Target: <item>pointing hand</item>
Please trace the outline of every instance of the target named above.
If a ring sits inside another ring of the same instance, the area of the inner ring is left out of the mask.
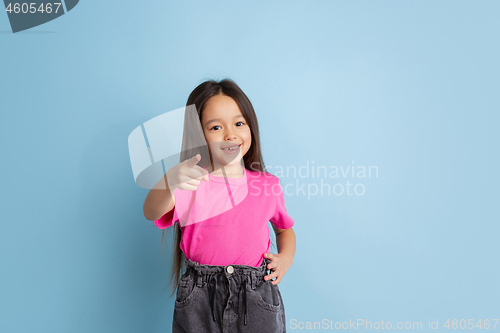
[[[209,180],[208,171],[201,167],[196,164],[201,160],[201,155],[197,154],[191,158],[179,163],[168,170],[167,175],[167,182],[171,193],[173,193],[176,187],[177,189],[195,191],[202,180],[208,182]]]

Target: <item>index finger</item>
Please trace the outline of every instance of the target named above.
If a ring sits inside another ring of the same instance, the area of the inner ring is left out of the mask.
[[[185,165],[189,167],[190,168],[194,168],[194,167],[201,159],[201,155],[199,154],[194,155],[196,156],[191,157],[191,158],[184,161]]]

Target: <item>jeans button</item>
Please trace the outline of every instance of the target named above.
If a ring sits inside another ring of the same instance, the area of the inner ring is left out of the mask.
[[[235,271],[234,270],[233,266],[229,265],[231,266],[227,266],[227,272],[231,274]]]

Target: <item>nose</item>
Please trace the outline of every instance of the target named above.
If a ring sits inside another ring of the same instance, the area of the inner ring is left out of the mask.
[[[232,130],[229,130],[226,135],[225,138],[226,141],[232,141],[236,139],[237,138],[235,134],[234,134]]]

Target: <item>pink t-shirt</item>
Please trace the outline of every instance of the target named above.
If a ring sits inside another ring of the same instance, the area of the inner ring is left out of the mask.
[[[263,254],[270,252],[270,236],[268,224],[269,220],[278,229],[288,229],[294,225],[294,221],[287,213],[284,202],[284,196],[280,183],[279,178],[266,172],[253,171],[244,168],[244,176],[240,178],[232,178],[216,177],[209,173],[209,182],[201,181],[196,191],[175,189],[174,194],[176,203],[174,209],[153,222],[158,228],[165,229],[177,222],[181,228],[182,235],[180,246],[186,257],[201,264],[216,265],[244,265],[259,267],[263,259]]]

